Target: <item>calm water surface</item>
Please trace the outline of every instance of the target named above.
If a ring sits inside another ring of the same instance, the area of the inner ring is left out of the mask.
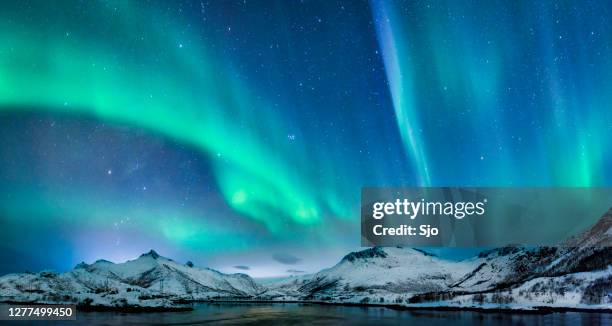
[[[22,325],[119,325],[165,325],[248,324],[252,325],[265,324],[302,325],[327,325],[331,324],[350,325],[394,325],[398,324],[407,325],[447,326],[456,325],[612,325],[612,314],[598,313],[580,313],[576,312],[554,313],[544,315],[493,313],[485,313],[465,311],[400,311],[384,308],[345,307],[341,306],[298,304],[200,304],[194,305],[194,311],[185,312],[147,313],[77,312],[77,321],[35,322],[13,322],[9,324]]]

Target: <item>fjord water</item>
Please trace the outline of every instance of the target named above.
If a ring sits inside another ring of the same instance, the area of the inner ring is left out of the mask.
[[[188,325],[211,324],[255,324],[326,325],[393,325],[397,324],[434,326],[439,325],[601,325],[612,325],[612,314],[572,312],[543,314],[507,313],[487,313],[467,311],[401,311],[379,307],[365,307],[322,305],[289,303],[281,304],[236,304],[232,303],[210,304],[194,304],[194,310],[185,312],[143,313],[95,312],[77,312],[77,321],[33,322],[31,324],[77,325]]]

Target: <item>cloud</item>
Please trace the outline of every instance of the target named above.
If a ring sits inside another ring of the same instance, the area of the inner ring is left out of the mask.
[[[241,265],[235,265],[237,266],[233,266],[233,268],[241,270],[250,270],[250,267],[249,266]]]
[[[305,273],[305,271],[293,269],[288,269],[287,272],[293,274],[300,274]]]
[[[272,256],[274,260],[275,260],[283,264],[292,265],[297,263],[301,261],[301,259],[290,254],[284,253],[277,253]]]

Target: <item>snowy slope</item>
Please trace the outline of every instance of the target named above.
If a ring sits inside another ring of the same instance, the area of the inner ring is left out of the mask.
[[[273,297],[288,300],[313,300],[373,304],[398,304],[414,306],[465,306],[487,308],[498,308],[505,305],[513,308],[546,307],[597,308],[612,309],[612,223],[612,208],[593,227],[581,234],[569,239],[557,247],[529,247],[511,246],[485,251],[474,257],[460,262],[445,260],[419,250],[406,248],[373,248],[348,254],[337,265],[319,272],[310,277],[271,285],[272,290],[262,294],[263,298],[273,292]]]
[[[589,272],[574,273],[553,277],[536,277],[517,286],[498,290],[456,295],[451,297],[440,298],[439,300],[426,300],[418,301],[413,298],[405,305],[417,307],[441,307],[500,309],[518,309],[525,310],[547,308],[560,308],[612,310],[612,267],[607,269]]]
[[[444,290],[454,283],[462,276],[474,268],[474,262],[456,262],[445,260],[418,250],[407,248],[372,248],[363,251],[351,253],[346,256],[336,265],[331,268],[318,272],[307,282],[299,287],[298,291],[306,298],[319,299],[328,297],[353,299],[369,292],[380,292],[405,294]]]
[[[225,274],[206,268],[190,267],[158,255],[153,250],[133,260],[119,264],[103,260],[99,260],[92,264],[81,263],[70,272],[59,274],[50,272],[11,274],[0,277],[0,301],[39,302],[67,302],[106,306],[129,305],[160,306],[171,305],[171,301],[184,300],[204,300],[212,298],[249,298],[264,290],[245,274]]]
[[[460,307],[530,309],[538,307],[556,307],[612,310],[612,208],[592,228],[564,242],[557,247],[542,247],[532,248],[512,246],[485,251],[475,257],[459,262],[442,259],[420,250],[407,248],[372,248],[348,254],[336,265],[312,275],[294,277],[262,287],[245,274],[223,274],[212,269],[191,267],[160,256],[152,250],[134,260],[119,264],[101,260],[91,264],[80,263],[70,272],[59,274],[50,272],[11,274],[0,277],[0,301],[51,303],[72,303],[110,307],[134,306],[145,307],[172,307],[174,302],[212,299],[301,300],[371,304],[394,304],[416,307]]]
[[[476,291],[491,290],[516,285],[537,277],[553,277],[574,273],[601,270],[607,269],[612,263],[612,208],[594,225],[588,230],[563,242],[557,247],[539,247],[535,248],[515,247],[507,247],[490,250],[480,254],[471,260],[478,263],[478,268],[471,273],[466,275],[462,280],[453,286],[454,290],[465,290]]]
[[[450,287],[451,290],[459,291],[463,290],[468,291],[479,291],[492,290],[497,288],[504,287],[519,283],[542,274],[547,268],[552,263],[557,259],[557,255],[558,249],[549,247],[530,248],[510,246],[491,250],[480,253],[478,256],[467,260],[473,263],[478,267],[466,274],[457,282]]]

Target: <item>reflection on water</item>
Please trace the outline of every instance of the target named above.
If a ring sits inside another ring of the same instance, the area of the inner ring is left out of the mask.
[[[194,304],[194,310],[187,312],[148,313],[78,312],[77,321],[47,322],[54,325],[182,325],[219,324],[256,324],[325,325],[329,324],[362,325],[370,324],[381,325],[393,325],[397,324],[410,325],[444,326],[461,325],[612,325],[612,314],[567,312],[541,315],[527,314],[485,313],[466,311],[399,311],[385,308],[371,307],[352,307],[325,305],[297,304],[292,303],[282,304],[247,304],[224,303],[220,304]],[[15,322],[23,326],[25,322]],[[39,326],[42,322],[32,322]]]

